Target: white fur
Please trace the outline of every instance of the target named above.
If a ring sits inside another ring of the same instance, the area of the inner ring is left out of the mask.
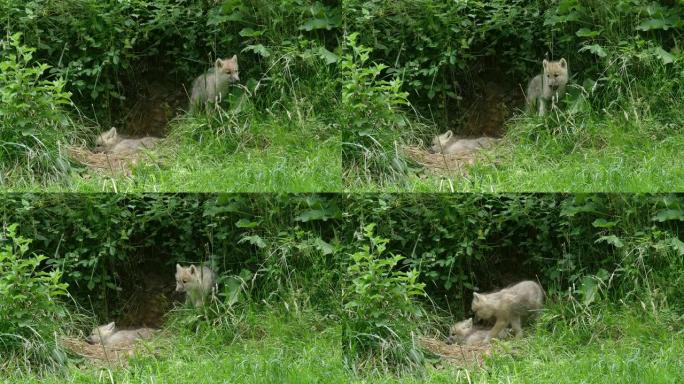
[[[210,268],[203,266],[199,268],[193,265],[189,267],[183,267],[177,264],[175,277],[177,283],[176,292],[186,292],[186,303],[192,303],[195,307],[199,307],[206,303],[207,298],[215,284],[215,274]]]
[[[107,347],[123,347],[131,345],[140,339],[148,339],[152,337],[156,331],[155,329],[147,328],[141,328],[126,330],[117,330],[114,322],[98,327],[94,328],[90,335],[86,339],[87,342],[91,344],[100,344]]]
[[[431,149],[432,153],[452,154],[467,155],[472,154],[482,149],[490,148],[500,140],[500,139],[490,137],[462,138],[455,136],[451,130],[449,130],[443,134],[438,135],[433,138]]]

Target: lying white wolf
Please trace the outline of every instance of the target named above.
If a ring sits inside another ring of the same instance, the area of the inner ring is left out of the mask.
[[[487,343],[489,333],[491,332],[491,328],[479,327],[474,326],[473,323],[472,318],[468,318],[453,325],[450,329],[449,337],[447,339],[446,343],[450,345],[452,344],[467,345],[475,345]],[[503,329],[497,336],[498,340],[505,338],[510,335],[508,329]]]
[[[117,330],[114,322],[111,323],[94,328],[90,335],[85,340],[90,344],[100,344],[107,347],[127,347],[133,345],[138,339],[148,339],[152,337],[157,330],[150,328],[141,328],[126,330]]]
[[[451,154],[468,155],[476,152],[482,149],[486,149],[491,147],[499,141],[500,139],[490,137],[462,138],[455,136],[451,130],[449,130],[443,134],[433,137],[432,145],[429,152],[436,153],[441,153],[447,155]]]
[[[96,151],[115,154],[124,154],[133,153],[145,149],[149,149],[155,146],[160,139],[156,137],[147,136],[140,138],[136,138],[126,137],[118,134],[116,128],[112,127],[111,129],[101,134],[97,137],[95,142],[97,146]]]

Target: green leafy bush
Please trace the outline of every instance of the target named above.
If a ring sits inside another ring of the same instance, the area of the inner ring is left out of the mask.
[[[17,235],[17,224],[11,224],[0,235],[0,353],[5,357],[16,357],[27,365],[57,365],[63,362],[64,356],[56,340],[57,336],[63,333],[63,328],[67,313],[60,299],[67,295],[68,285],[61,282],[61,273],[59,269],[44,271],[46,257],[42,255],[29,254],[30,240]]]
[[[336,291],[340,272],[339,249],[334,228],[341,212],[334,199],[311,196],[293,197],[274,195],[173,195],[169,194],[103,195],[48,194],[44,195],[9,195],[0,200],[0,217],[7,221],[19,223],[18,231],[21,235],[35,239],[31,244],[31,251],[51,255],[44,263],[63,272],[63,278],[70,286],[70,293],[78,303],[105,319],[120,315],[122,306],[139,287],[138,281],[157,275],[166,281],[173,278],[175,264],[205,262],[228,280],[237,275],[248,281],[246,297],[257,302],[265,299],[281,302],[290,302],[292,306],[318,305],[339,308],[329,291]]]
[[[27,44],[37,47],[36,57],[51,66],[50,73],[66,80],[66,89],[71,90],[78,105],[87,105],[89,113],[94,103],[97,112],[116,111],[121,107],[118,101],[136,94],[139,84],[146,84],[150,79],[172,81],[181,89],[181,83],[189,84],[192,79],[210,67],[216,58],[239,53],[241,77],[259,79],[271,68],[267,82],[287,78],[285,68],[302,76],[320,71],[315,67],[326,61],[334,63],[336,55],[331,52],[337,45],[335,32],[341,23],[341,12],[335,1],[289,0],[271,1],[255,0],[210,2],[206,1],[191,2],[175,0],[150,1],[140,0],[127,1],[67,0],[58,2],[41,0],[1,0],[0,7],[4,27],[10,32],[23,31]],[[304,57],[319,57],[314,66]],[[308,46],[298,45],[300,40],[309,41]],[[101,118],[111,118],[103,113]],[[269,94],[269,98],[280,94]]]
[[[340,233],[347,234],[342,242],[351,244],[356,240],[351,234],[360,225],[376,223],[377,236],[389,239],[386,252],[407,255],[399,264],[406,270],[415,269],[420,271],[420,281],[426,284],[426,290],[432,299],[459,315],[468,310],[472,291],[497,289],[523,279],[539,280],[550,295],[566,297],[572,295],[582,301],[587,294],[579,292],[587,278],[597,283],[596,302],[618,302],[622,300],[652,302],[655,307],[681,311],[684,306],[677,293],[683,289],[681,276],[683,231],[680,220],[684,200],[679,196],[657,195],[608,195],[594,194],[564,195],[560,194],[446,195],[407,194],[371,196],[350,199],[346,209],[362,218]]]
[[[420,0],[395,2],[350,0],[345,2],[348,30],[359,33],[359,43],[373,48],[372,60],[386,65],[388,76],[400,76],[414,106],[439,118],[453,116],[456,120],[468,103],[468,98],[480,92],[483,83],[493,81],[509,88],[525,87],[530,78],[541,71],[540,61],[547,53],[553,58],[567,57],[577,84],[584,85],[586,80],[597,82],[600,107],[622,107],[646,95],[657,96],[646,103],[651,106],[661,106],[681,95],[681,53],[676,42],[682,37],[684,10],[681,6],[659,4],[646,0],[623,0],[612,2],[568,0],[553,2],[530,0],[500,0],[480,2]]]
[[[63,91],[65,83],[62,79],[46,80],[44,75],[49,65],[34,63],[33,56],[36,50],[22,45],[20,32],[10,36],[8,41],[2,44],[0,54],[0,184],[3,184],[3,175],[12,172],[15,166],[19,172],[30,170],[32,175],[41,178],[53,177],[66,174],[70,168],[63,149],[73,132],[73,126],[65,110],[66,106],[70,105],[70,93]]]
[[[344,113],[342,161],[348,173],[345,178],[370,177],[376,175],[391,176],[406,169],[397,153],[396,143],[402,141],[408,122],[400,112],[399,108],[408,106],[407,92],[401,90],[403,82],[398,78],[382,80],[383,71],[388,67],[384,64],[368,63],[372,49],[357,44],[358,32],[347,35],[345,43],[345,52],[340,63],[341,74],[343,79],[342,92],[342,104]]]
[[[368,242],[352,255],[347,271],[348,286],[344,288],[343,297],[342,333],[345,356],[353,361],[360,359],[386,363],[395,366],[402,366],[420,363],[422,356],[413,337],[418,327],[417,322],[424,316],[424,312],[417,300],[425,296],[424,290],[425,284],[418,282],[419,274],[415,269],[403,271],[397,267],[404,257],[399,255],[384,255],[389,240],[374,235],[375,224],[369,224],[364,227],[363,238]]]

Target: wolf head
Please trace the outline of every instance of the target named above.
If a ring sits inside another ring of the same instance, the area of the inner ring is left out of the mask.
[[[239,77],[238,64],[237,57],[238,56],[234,55],[230,58],[226,59],[217,59],[215,63],[216,71],[224,74],[228,76],[231,82],[237,82],[240,80]]]
[[[111,323],[94,328],[91,333],[87,338],[86,336],[86,341],[90,344],[106,344],[106,340],[115,332],[115,322],[111,322]]]
[[[543,61],[544,73],[545,81],[548,86],[555,91],[560,87],[566,85],[568,78],[568,65],[566,60],[563,58],[558,61],[549,61],[545,59]]]
[[[175,277],[177,282],[176,289],[177,292],[185,292],[189,289],[193,289],[199,287],[201,279],[200,274],[200,270],[192,264],[190,267],[183,267],[177,264]]]
[[[442,153],[443,150],[454,136],[453,135],[453,131],[449,130],[443,134],[435,136],[432,141],[432,145],[430,149],[430,153]]]
[[[116,128],[112,127],[111,129],[99,135],[96,139],[95,144],[99,147],[110,147],[114,145],[119,141],[119,137]]]
[[[451,326],[449,336],[447,339],[447,344],[452,344],[456,343],[460,340],[462,340],[472,331],[473,325],[472,318],[468,318],[457,323]]]
[[[494,316],[494,308],[491,302],[491,299],[487,297],[487,295],[476,293],[474,293],[471,308],[477,319],[488,319]]]
[[[453,325],[450,329],[450,336],[465,336],[472,330],[473,326],[472,318],[467,318],[469,319],[463,320]]]

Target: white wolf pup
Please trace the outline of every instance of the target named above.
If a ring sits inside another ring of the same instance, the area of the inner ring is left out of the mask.
[[[133,345],[138,339],[148,339],[152,337],[157,330],[150,328],[141,328],[126,330],[117,330],[114,322],[94,328],[91,334],[85,340],[90,344],[100,344],[107,347],[127,347]]]
[[[195,307],[199,307],[205,304],[208,296],[215,284],[215,274],[210,268],[203,266],[198,268],[193,265],[189,267],[183,267],[177,264],[175,277],[177,283],[176,292],[186,292],[186,303],[192,303]]]
[[[116,128],[112,127],[111,129],[99,135],[96,139],[97,150],[103,152],[115,154],[120,154],[133,153],[145,149],[149,149],[155,146],[160,139],[155,137],[148,136],[140,138],[135,138],[125,137],[118,134]]]
[[[494,293],[484,294],[474,293],[474,295],[471,307],[477,318],[485,319],[496,318],[496,323],[487,336],[486,341],[496,336],[510,324],[517,338],[522,337],[522,329],[521,324],[522,318],[526,318],[542,308],[543,304],[544,294],[540,285],[533,281],[523,281]]]
[[[452,131],[449,130],[443,134],[433,137],[432,145],[430,149],[430,153],[456,154],[463,155],[471,154],[482,149],[490,148],[500,140],[495,138],[488,137],[466,138],[461,138],[454,136]]]
[[[488,339],[487,337],[492,328],[476,327],[473,325],[472,318],[468,318],[453,325],[450,329],[450,333],[446,343],[450,345],[452,344],[467,345],[476,345],[486,343]],[[497,336],[497,338],[502,339],[510,335],[509,334],[508,329],[503,329]]]
[[[194,110],[198,105],[210,102],[217,102],[221,100],[231,84],[240,81],[239,76],[237,56],[233,55],[230,59],[217,59],[213,68],[196,78],[193,83],[190,101],[190,108]]]
[[[532,111],[535,106],[538,108],[539,117],[545,114],[546,105],[550,100],[552,108],[564,94],[568,79],[568,64],[566,59],[562,58],[558,61],[553,61],[543,60],[543,73],[534,77],[528,84],[526,99],[528,112]]]

